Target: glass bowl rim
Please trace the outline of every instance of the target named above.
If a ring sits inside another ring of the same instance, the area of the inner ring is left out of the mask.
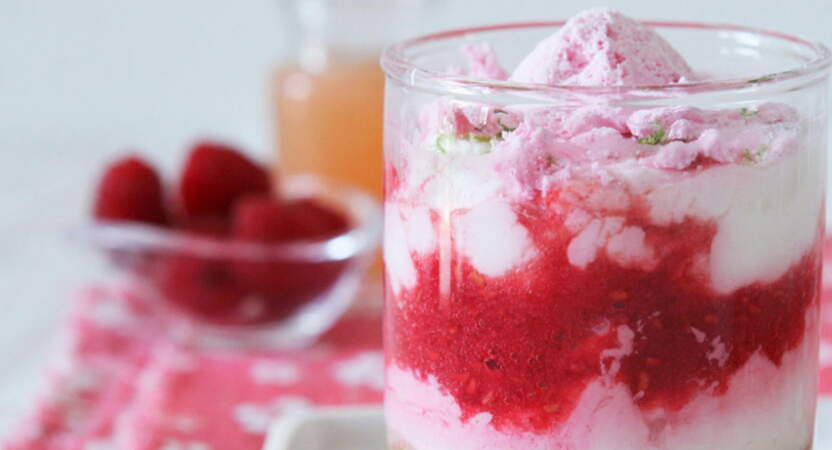
[[[424,68],[410,61],[406,54],[409,49],[430,42],[494,31],[504,31],[518,29],[562,27],[567,21],[559,20],[495,24],[447,30],[420,36],[391,44],[383,50],[380,59],[381,66],[388,77],[409,85],[426,85],[440,91],[454,92],[460,89],[518,92],[534,92],[555,94],[604,95],[623,95],[629,93],[645,93],[675,95],[697,92],[731,91],[776,84],[790,80],[808,78],[826,73],[832,63],[832,51],[821,42],[769,29],[732,24],[677,21],[639,21],[652,28],[704,30],[720,32],[749,33],[790,42],[804,47],[812,52],[812,58],[804,64],[778,71],[749,77],[740,77],[657,85],[619,86],[552,85],[481,79],[445,73]]]
[[[146,224],[130,222],[92,222],[69,229],[69,239],[106,251],[140,252],[145,251],[174,252],[182,255],[212,259],[231,259],[255,262],[287,262],[320,263],[346,260],[372,252],[380,241],[383,222],[381,208],[377,201],[367,193],[359,189],[311,175],[285,177],[284,184],[288,191],[300,192],[299,198],[311,197],[316,198],[315,194],[321,195],[346,214],[350,220],[351,228],[342,234],[321,240],[301,240],[289,242],[267,244],[234,240],[229,237],[212,237]]]

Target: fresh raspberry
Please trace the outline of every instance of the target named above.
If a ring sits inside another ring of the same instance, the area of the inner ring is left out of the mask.
[[[321,204],[313,199],[301,199],[282,203],[268,196],[252,196],[243,199],[236,205],[233,222],[233,232],[235,237],[242,240],[268,243],[283,242],[298,240],[316,240],[329,238],[345,232],[350,228],[344,216]]]
[[[114,162],[107,167],[98,185],[93,212],[94,217],[99,220],[114,221],[133,221],[161,225],[168,224],[168,216],[166,212],[161,181],[157,173],[153,167],[137,156],[128,156]]]
[[[246,241],[273,243],[285,240],[283,229],[284,229],[285,217],[284,205],[272,197],[265,195],[255,195],[240,199],[235,205],[233,217],[232,232],[235,238]]]
[[[205,141],[197,144],[193,147],[184,167],[179,187],[179,205],[186,224],[198,218],[213,217],[224,219],[229,217],[233,203],[241,196],[249,194],[268,194],[272,188],[268,172],[262,167],[248,159],[239,151],[227,145]]]
[[[229,221],[225,218],[214,216],[202,216],[193,218],[185,222],[178,224],[180,229],[185,232],[193,235],[211,238],[224,238],[228,236],[230,231],[230,226]]]
[[[340,278],[350,262],[349,260],[328,262],[306,262],[276,257],[259,260],[239,258],[233,262],[234,274],[239,283],[244,286],[249,294],[246,298],[253,298],[261,301],[261,311],[256,320],[262,322],[277,321],[290,317],[298,308],[315,300],[329,291]]]
[[[308,198],[288,202],[284,206],[285,221],[283,227],[284,239],[317,240],[330,238],[347,232],[350,226],[346,217],[314,199]]]
[[[277,250],[263,258],[238,258],[234,263],[236,278],[258,298],[265,299],[263,320],[278,320],[288,317],[301,306],[314,300],[331,288],[347,267],[348,261],[320,262],[310,262],[284,257]],[[345,232],[349,228],[346,219],[341,215],[321,205],[317,201],[309,199],[298,200],[282,203],[268,196],[252,196],[241,200],[235,207],[233,227],[233,237],[238,240],[268,244],[305,240],[325,239]]]
[[[224,259],[200,257],[174,253],[164,255],[157,268],[151,275],[153,281],[170,304],[200,319],[216,323],[237,323],[240,318],[240,312],[246,292],[232,273],[230,262]]]

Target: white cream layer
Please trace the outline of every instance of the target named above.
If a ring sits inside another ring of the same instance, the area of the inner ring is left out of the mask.
[[[680,172],[645,167],[632,160],[559,175],[547,183],[549,189],[566,186],[584,197],[569,205],[557,205],[568,218],[566,226],[575,235],[567,250],[570,264],[585,269],[602,254],[623,267],[652,270],[661,259],[661,251],[650,245],[650,236],[641,228],[625,221],[623,214],[632,204],[647,203],[653,225],[672,226],[686,219],[712,223],[717,227],[709,255],[704,255],[703,269],[715,291],[726,294],[751,283],[773,281],[782,275],[806,253],[819,236],[825,179],[816,152],[807,150],[787,154],[768,165],[725,164],[703,170]],[[526,201],[515,180],[506,178],[513,172],[495,169],[491,155],[471,152],[453,157],[454,163],[443,170],[409,175],[418,185],[409,185],[388,198],[385,247],[388,275],[395,293],[414,286],[416,280],[413,257],[435,251],[445,243],[442,258],[449,258],[451,236],[457,251],[485,276],[500,276],[533,260],[539,254],[511,206]],[[431,221],[431,211],[438,220]]]
[[[639,167],[632,163],[624,163],[609,169],[616,178],[625,182],[634,194],[647,200],[653,224],[665,226],[678,223],[688,218],[715,223],[716,231],[709,257],[709,273],[712,286],[717,292],[728,293],[756,281],[771,282],[780,277],[807,252],[819,237],[824,188],[823,171],[819,169],[815,151],[803,151],[788,155],[768,166],[721,165],[696,173],[676,173]]]

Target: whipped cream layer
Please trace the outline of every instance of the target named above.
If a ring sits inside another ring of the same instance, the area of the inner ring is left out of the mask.
[[[588,385],[568,420],[545,434],[496,429],[491,423],[490,413],[481,413],[466,420],[461,420],[461,411],[453,397],[446,394],[431,376],[424,380],[407,369],[390,362],[386,369],[385,414],[392,441],[410,450],[664,450],[742,449],[747,450],[801,450],[809,448],[813,436],[817,342],[806,338],[800,346],[785,354],[779,367],[762,355],[756,354],[734,375],[726,392],[716,395],[706,390],[680,411],[642,410],[629,390],[623,385],[602,377]],[[817,332],[814,307],[807,319],[807,336]]]
[[[538,252],[516,217],[516,207],[553,192],[569,192],[555,206],[567,217],[566,226],[574,236],[568,257],[574,266],[585,268],[604,252],[622,265],[650,271],[664,256],[659,248],[653,248],[644,230],[627,223],[629,213],[645,210],[653,225],[666,228],[690,219],[715,225],[717,231],[709,254],[703,255],[702,268],[714,291],[726,294],[751,283],[772,281],[781,275],[807,252],[818,236],[823,202],[823,178],[812,142],[807,142],[799,115],[786,105],[766,104],[751,108],[712,111],[683,106],[648,109],[632,109],[595,105],[569,110],[523,107],[494,108],[490,106],[439,101],[422,111],[417,145],[401,142],[402,157],[393,164],[400,184],[387,195],[388,214],[386,248],[389,275],[394,291],[414,286],[412,255],[429,253],[441,245],[450,246],[441,236],[455,235],[454,249],[463,252],[483,275],[498,276],[533,260]]]

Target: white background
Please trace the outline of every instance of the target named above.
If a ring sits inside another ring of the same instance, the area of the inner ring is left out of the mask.
[[[271,153],[267,75],[281,51],[281,39],[278,0],[221,1],[217,0],[0,0],[0,239],[0,433],[26,401],[38,378],[34,376],[60,317],[66,312],[70,290],[95,273],[95,261],[84,249],[67,244],[61,231],[84,220],[91,181],[102,162],[128,149],[138,149],[161,162],[168,171],[174,168],[184,146],[196,136],[211,135],[239,141],[263,159]],[[737,23],[776,29],[832,43],[832,0],[698,0],[694,1],[610,0],[606,4],[639,18]],[[497,22],[565,18],[593,4],[575,0],[525,1],[458,0],[441,3],[425,30]]]

